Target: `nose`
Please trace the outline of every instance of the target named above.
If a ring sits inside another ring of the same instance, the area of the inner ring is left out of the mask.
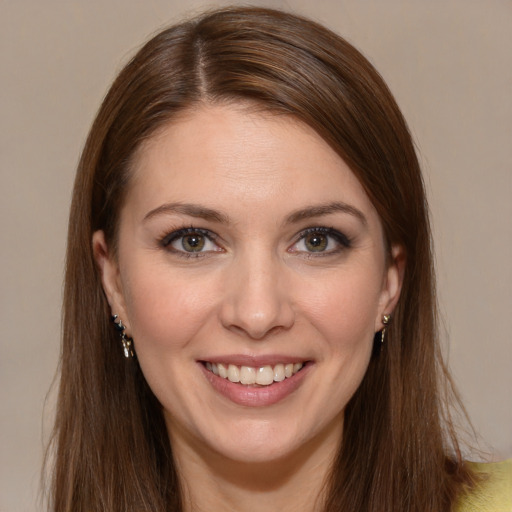
[[[225,293],[220,312],[221,320],[224,327],[232,331],[246,336],[253,340],[262,340],[271,334],[290,329],[295,321],[291,289],[287,284],[281,263],[270,258],[253,255],[234,263],[224,284]]]

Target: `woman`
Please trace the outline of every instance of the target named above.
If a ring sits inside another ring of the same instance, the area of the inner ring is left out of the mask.
[[[406,124],[385,84],[369,63],[347,42],[315,23],[276,10],[234,8],[214,12],[171,28],[149,41],[117,77],[95,120],[79,165],[71,210],[64,305],[64,339],[59,404],[55,432],[55,465],[52,504],[54,511],[107,510],[284,510],[449,511],[478,481],[475,470],[462,460],[449,407],[455,401],[449,377],[440,359],[436,330],[436,308],[427,209],[419,166]]]

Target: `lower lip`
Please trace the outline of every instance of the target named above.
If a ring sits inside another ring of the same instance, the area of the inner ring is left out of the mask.
[[[243,385],[239,383],[233,383],[227,379],[217,376],[206,368],[203,363],[198,363],[205,376],[216,391],[233,402],[239,405],[251,407],[260,407],[269,406],[277,403],[289,396],[299,387],[310,370],[312,363],[307,362],[302,369],[292,376],[280,382],[275,382],[268,386],[257,387]]]

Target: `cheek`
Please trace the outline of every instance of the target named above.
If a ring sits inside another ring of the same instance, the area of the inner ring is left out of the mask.
[[[309,319],[309,323],[319,332],[324,340],[329,344],[332,351],[345,354],[362,351],[366,352],[373,339],[375,320],[377,314],[380,294],[379,279],[367,272],[360,272],[341,273],[313,286],[308,286],[301,295],[303,299],[299,307]]]
[[[320,341],[318,345],[319,362],[322,369],[322,381],[328,391],[329,404],[321,406],[332,411],[333,415],[344,409],[358,388],[367,370],[373,348],[375,317],[378,311],[379,296],[380,289],[376,285],[379,281],[374,278],[367,278],[368,273],[358,274],[354,272],[331,280],[315,293],[311,293],[307,305],[303,303],[303,310],[307,312],[309,325],[314,328],[313,336],[317,336]]]
[[[202,281],[201,286],[196,286],[194,279],[185,279],[177,273],[170,273],[167,269],[147,268],[140,271],[130,271],[130,279],[124,288],[127,312],[135,344],[136,350],[157,351],[159,356],[163,355],[163,351],[172,351],[183,348],[208,319],[214,302],[208,298],[216,296],[207,281]]]

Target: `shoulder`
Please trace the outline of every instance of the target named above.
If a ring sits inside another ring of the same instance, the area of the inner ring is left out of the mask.
[[[462,496],[454,510],[457,512],[512,512],[512,458],[510,460],[498,463],[470,463],[470,467],[482,478],[481,482],[473,490]]]

